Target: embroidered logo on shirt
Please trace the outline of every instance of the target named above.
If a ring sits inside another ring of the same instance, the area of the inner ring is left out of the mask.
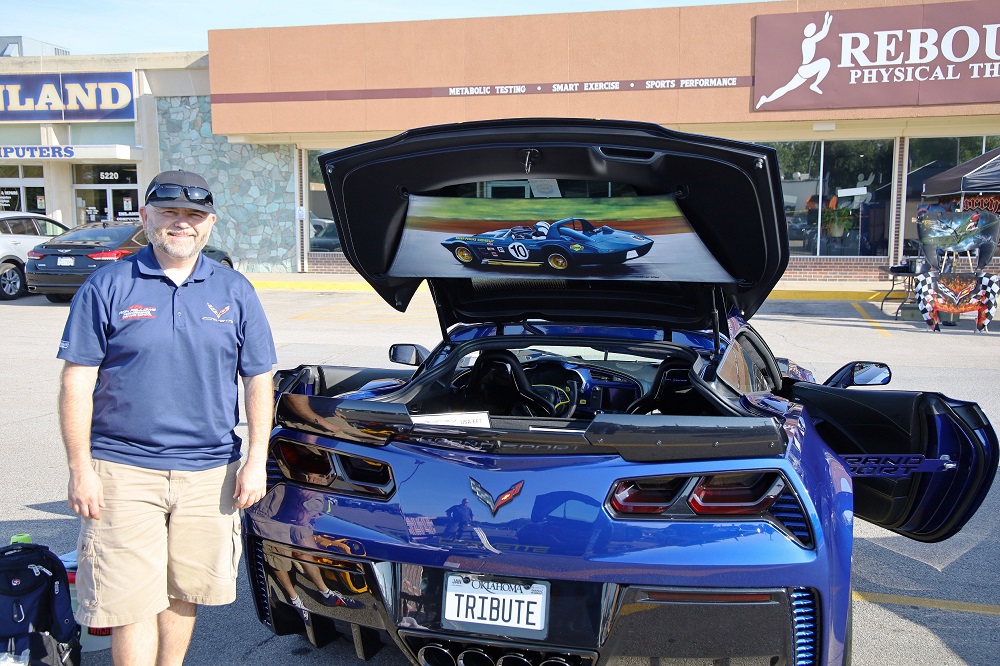
[[[202,318],[202,320],[233,324],[235,322],[231,319],[222,319],[222,316],[226,314],[231,308],[230,304],[220,309],[218,309],[210,303],[206,303],[207,306],[215,316],[211,317],[206,316]]]
[[[59,345],[60,349],[65,349],[69,348],[70,344],[68,340],[61,340]]]
[[[121,321],[136,319],[155,319],[157,307],[147,306],[139,304],[133,304],[118,313]]]

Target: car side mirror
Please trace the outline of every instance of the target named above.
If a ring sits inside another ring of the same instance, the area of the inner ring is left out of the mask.
[[[412,366],[419,366],[427,359],[430,353],[427,349],[420,345],[416,344],[392,344],[389,350],[389,357],[392,362]]]
[[[851,386],[875,386],[888,384],[891,379],[891,371],[887,364],[879,362],[865,361],[856,361],[846,365],[839,369],[825,381],[823,385],[838,388],[847,388]]]

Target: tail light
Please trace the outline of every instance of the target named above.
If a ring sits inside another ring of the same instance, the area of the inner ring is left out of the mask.
[[[395,483],[390,465],[376,460],[340,452],[324,447],[283,439],[274,440],[271,447],[271,456],[284,478],[303,483],[323,487],[336,492],[385,500],[392,495],[395,489]]]
[[[707,475],[694,475],[632,478],[616,481],[607,500],[608,507],[612,514],[620,517],[665,519],[698,516],[761,516],[769,511],[788,486],[781,473],[775,470],[755,470]],[[790,493],[788,498],[798,509],[796,516],[803,514],[794,493]],[[788,508],[783,513],[791,513]]]
[[[131,254],[130,250],[118,249],[106,250],[93,253],[86,255],[90,258],[97,261],[115,261],[119,260],[125,256]]]
[[[385,485],[391,481],[391,472],[389,466],[384,463],[373,460],[351,456],[339,455],[338,459],[344,471],[344,476],[357,484],[370,485]]]
[[[282,472],[290,479],[316,485],[328,485],[337,478],[336,470],[329,452],[321,448],[280,439],[276,444],[274,453]]]
[[[784,489],[785,483],[777,472],[765,471],[763,472],[746,472],[719,474],[703,477],[692,491],[688,501],[690,508],[698,515],[755,515],[767,510]]]
[[[26,255],[28,259],[36,260],[44,258],[46,255],[35,250],[30,250]]]
[[[633,479],[620,481],[614,486],[610,501],[611,505],[616,512],[623,514],[641,514],[654,515],[664,513],[673,502],[686,481],[686,477],[663,477],[665,478]]]

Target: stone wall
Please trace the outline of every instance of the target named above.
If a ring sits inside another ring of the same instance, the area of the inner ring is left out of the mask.
[[[294,145],[263,145],[230,143],[225,137],[213,135],[210,99],[207,95],[187,97],[164,97],[156,99],[161,170],[182,169],[201,174],[207,180],[214,195],[218,218],[209,243],[228,250],[232,255],[237,269],[246,272],[295,272],[295,238]]]

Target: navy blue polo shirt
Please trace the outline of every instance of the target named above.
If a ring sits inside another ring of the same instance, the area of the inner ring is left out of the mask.
[[[270,372],[277,359],[272,336],[259,299],[249,281],[239,273],[200,254],[193,273],[178,287],[164,275],[149,245],[131,257],[100,268],[85,281],[72,303],[57,357],[76,364],[99,367],[92,422],[91,449],[93,458],[152,469],[205,470],[239,460],[241,440],[233,430],[239,421],[238,378]]]

